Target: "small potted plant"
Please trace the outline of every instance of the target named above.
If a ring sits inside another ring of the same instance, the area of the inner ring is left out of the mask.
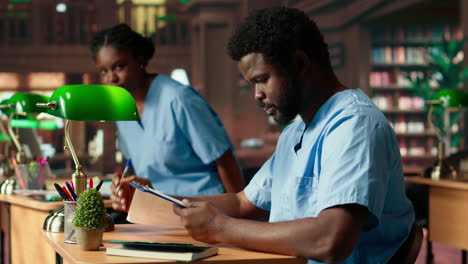
[[[100,192],[93,188],[89,188],[81,193],[77,201],[77,207],[72,222],[75,229],[76,238],[81,250],[98,250],[101,245],[102,240],[104,223],[106,215],[104,204]]]

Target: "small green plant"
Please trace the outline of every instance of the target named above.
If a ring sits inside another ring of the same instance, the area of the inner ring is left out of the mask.
[[[77,208],[74,214],[72,222],[75,228],[89,229],[100,228],[104,227],[104,222],[106,214],[104,204],[100,192],[93,188],[89,188],[82,192],[79,196],[77,203]]]

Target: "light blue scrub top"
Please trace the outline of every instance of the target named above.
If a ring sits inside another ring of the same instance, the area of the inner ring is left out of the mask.
[[[170,195],[177,195],[190,197],[223,193],[224,188],[218,174],[215,161],[229,149],[234,150],[221,121],[217,115],[197,91],[190,87],[182,84],[163,74],[158,74],[152,83],[145,99],[143,112],[140,123],[136,121],[121,121],[117,122],[119,137],[119,148],[127,158],[131,158],[133,167],[137,176],[150,179],[154,188]]]
[[[322,210],[338,205],[349,204],[359,204],[368,208],[370,216],[351,255],[342,263],[370,264],[387,263],[407,237],[414,219],[414,212],[411,202],[406,198],[400,155],[396,137],[386,118],[360,89],[341,91],[330,98],[323,104],[306,130],[304,121],[298,121],[285,128],[278,141],[275,153],[262,167],[247,186],[245,192],[249,200],[258,207],[270,211],[270,222],[285,221],[308,217],[317,217]],[[319,263],[310,259],[308,263]]]

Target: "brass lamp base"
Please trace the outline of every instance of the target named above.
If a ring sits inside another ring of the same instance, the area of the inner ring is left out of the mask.
[[[431,179],[435,180],[444,179],[456,179],[457,176],[456,171],[453,167],[449,165],[444,162],[440,162],[432,169],[431,174]]]
[[[16,182],[15,177],[10,177],[6,179],[0,184],[0,194],[13,194],[16,184]]]
[[[51,212],[46,218],[43,224],[43,230],[47,232],[53,232],[55,233],[64,232],[64,225],[65,227],[64,220],[64,209],[63,207],[58,209]]]
[[[55,233],[64,232],[65,220],[64,208],[63,207],[58,209],[51,212],[46,218],[43,224],[43,230],[47,232],[53,232]],[[114,231],[115,229],[114,221],[110,215],[106,213],[106,217],[104,223],[104,232]]]
[[[440,140],[439,138],[438,151],[438,161],[436,165],[432,168],[431,175],[431,179],[435,180],[444,179],[454,179],[457,177],[457,173],[455,169],[455,168],[447,163],[445,159],[444,143],[441,138]]]
[[[74,185],[75,189],[75,193],[78,197],[82,191],[83,192],[86,189],[87,177],[83,170],[82,170],[81,166],[77,166],[76,169],[76,170],[72,175],[72,181]]]

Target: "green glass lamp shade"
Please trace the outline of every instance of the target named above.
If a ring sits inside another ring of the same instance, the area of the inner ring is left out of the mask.
[[[28,115],[15,115],[10,121],[10,126],[13,128],[31,128],[36,129],[38,126],[38,122],[35,117]]]
[[[0,142],[10,142],[12,141],[11,136],[3,134],[2,132],[0,135]]]
[[[1,102],[0,105],[12,105],[12,108],[5,108],[1,111],[7,115],[10,115],[11,113],[24,114],[40,113],[44,111],[44,109],[36,106],[37,103],[44,103],[48,101],[48,97],[42,95],[27,93],[16,93],[11,97]]]
[[[56,120],[40,120],[39,122],[38,120],[38,125],[37,129],[42,130],[54,130],[63,128],[63,125],[61,126],[58,124]]]
[[[130,120],[138,120],[138,110],[134,99],[130,93],[123,88],[115,86],[99,85],[65,85],[55,90],[48,101],[53,107],[46,109],[47,113],[59,117],[70,120],[87,121],[107,121]]]
[[[441,89],[436,92],[432,98],[434,100],[439,100],[443,103],[440,104],[445,108],[457,108],[468,107],[468,95],[464,91],[452,89]]]
[[[16,128],[28,128],[37,129],[38,125],[38,121],[37,120],[23,119],[13,119],[10,121],[11,127]]]
[[[56,120],[37,120],[33,118],[32,119],[26,118],[27,119],[22,118],[24,119],[12,119],[10,123],[12,128],[29,128],[43,130],[55,130],[61,128],[57,122]]]

